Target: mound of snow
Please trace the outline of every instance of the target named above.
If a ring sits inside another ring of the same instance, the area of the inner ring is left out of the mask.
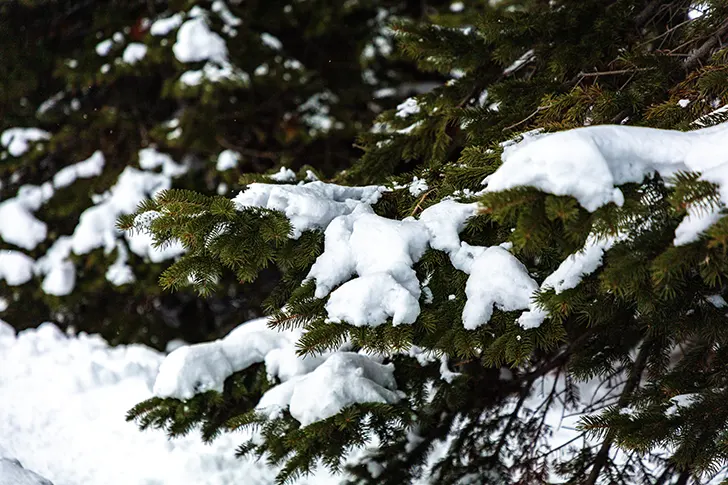
[[[81,334],[74,337],[67,336],[51,323],[16,334],[9,325],[0,321],[0,466],[0,485],[48,484],[48,479],[55,485],[186,485],[208,484],[213,485],[268,485],[274,483],[277,470],[269,468],[263,461],[235,458],[234,450],[246,437],[239,434],[222,436],[209,445],[203,444],[197,433],[170,440],[159,430],[139,431],[134,424],[125,421],[125,413],[135,404],[152,396],[151,386],[165,355],[141,345],[110,347],[100,336]],[[339,483],[336,479],[323,471],[296,483],[321,485]]]

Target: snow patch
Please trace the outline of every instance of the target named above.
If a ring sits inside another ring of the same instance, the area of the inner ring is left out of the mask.
[[[259,207],[281,211],[288,217],[293,227],[292,237],[296,239],[300,237],[303,231],[318,229],[324,230],[335,217],[351,213],[355,208],[362,204],[371,204],[376,202],[384,189],[378,186],[348,187],[316,181],[299,185],[283,185],[254,183],[249,185],[247,189],[239,193],[233,200],[240,211],[248,207]]]
[[[102,173],[105,163],[105,159],[103,153],[97,150],[87,159],[72,165],[65,167],[55,174],[53,178],[53,186],[57,189],[69,186],[79,178],[89,178],[97,176]]]
[[[140,61],[146,56],[147,50],[147,45],[140,43],[130,43],[125,49],[122,55],[122,60],[126,63],[131,65],[135,64]]]
[[[5,147],[9,154],[14,157],[18,157],[27,152],[33,142],[48,140],[52,134],[37,128],[8,128],[0,134],[0,143],[4,149]]]
[[[0,280],[4,280],[10,286],[19,286],[29,281],[33,275],[33,269],[34,263],[33,259],[21,252],[10,250],[0,250]]]
[[[277,173],[267,176],[271,179],[277,182],[294,182],[296,179],[296,173],[292,170],[285,167],[281,167]]]
[[[173,47],[173,52],[178,61],[184,63],[198,62],[209,60],[222,64],[227,63],[228,55],[228,51],[224,39],[210,29],[204,15],[189,19],[182,24],[178,31],[176,41]]]

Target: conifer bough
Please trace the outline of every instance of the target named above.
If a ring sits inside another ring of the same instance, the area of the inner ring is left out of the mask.
[[[172,351],[159,371],[154,398],[130,410],[129,418],[179,435],[200,425],[205,439],[246,426],[258,432],[237,451],[257,454],[282,467],[278,481],[288,482],[322,464],[347,473],[341,479],[356,483],[626,483],[701,483],[725,477],[728,412],[725,377],[727,230],[724,214],[728,168],[728,51],[706,40],[719,34],[728,12],[722,2],[704,2],[698,16],[690,2],[630,1],[568,3],[522,1],[486,9],[474,26],[395,23],[402,50],[424,68],[452,75],[452,80],[381,115],[372,131],[361,135],[362,159],[329,182],[305,180],[304,172],[276,183],[253,176],[234,199],[167,190],[121,221],[123,227],[149,233],[158,247],[178,241],[185,254],[164,273],[161,284],[172,289],[191,284],[206,294],[230,271],[241,281],[253,281],[263,268],[275,264],[283,279],[267,300],[269,319],[243,324],[223,339]],[[698,55],[703,64],[679,61]]]

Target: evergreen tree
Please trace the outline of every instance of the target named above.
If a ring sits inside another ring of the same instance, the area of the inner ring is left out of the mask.
[[[261,300],[279,278],[274,270],[265,272],[255,285],[243,285],[226,274],[215,293],[199,300],[192,292],[163,293],[157,284],[158,275],[180,251],[155,251],[144,238],[125,238],[113,226],[117,216],[133,211],[137,203],[161,188],[186,188],[209,194],[227,194],[242,173],[268,173],[284,179],[297,172],[312,178],[329,176],[352,163],[358,152],[351,146],[356,133],[370,124],[375,115],[438,78],[417,72],[410,63],[393,58],[386,24],[391,16],[419,17],[422,7],[419,2],[369,0],[354,2],[103,1],[70,0],[57,2],[4,2],[0,7],[0,58],[0,101],[2,145],[0,155],[0,315],[22,330],[50,319],[78,330],[99,332],[113,343],[136,341],[162,347],[173,337],[195,342],[217,336],[243,320],[260,314]]]
[[[723,213],[728,142],[728,51],[723,47],[728,33],[728,8],[723,1],[627,0],[542,1],[516,0],[466,6],[468,26],[449,15],[430,15],[427,22],[395,21],[399,49],[423,69],[454,77],[435,90],[410,99],[382,115],[358,143],[365,153],[351,169],[334,175],[331,186],[318,182],[276,185],[255,176],[234,199],[168,190],[120,221],[123,228],[150,233],[159,247],[180,240],[187,253],[164,273],[161,286],[174,289],[193,283],[205,296],[231,271],[242,281],[252,281],[273,264],[283,277],[266,301],[271,329],[245,324],[223,340],[180,349],[169,356],[154,387],[158,397],[134,407],[128,417],[179,435],[201,424],[204,438],[250,426],[259,433],[237,451],[260,454],[283,466],[281,483],[322,464],[337,470],[346,464],[350,483],[409,483],[423,477],[433,483],[704,483],[724,469],[727,404],[724,396],[726,239]],[[578,429],[563,443],[553,425],[566,415],[578,416]],[[366,451],[345,461],[348,453],[361,446]],[[296,351],[298,360],[282,357]]]

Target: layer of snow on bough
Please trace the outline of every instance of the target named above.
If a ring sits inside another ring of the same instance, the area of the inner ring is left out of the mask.
[[[384,188],[378,186],[348,187],[316,181],[295,186],[257,183],[250,184],[246,190],[239,193],[233,200],[241,210],[247,207],[259,207],[281,211],[288,217],[293,227],[293,238],[299,238],[304,230],[325,229],[334,218],[340,215],[349,214],[359,205],[375,203],[379,198]]]
[[[47,237],[47,225],[32,214],[53,196],[54,191],[51,183],[47,182],[41,186],[29,185],[21,186],[16,196],[0,203],[0,238],[6,242],[27,250],[32,250]]]
[[[278,172],[267,177],[277,182],[294,182],[296,179],[296,175],[294,171],[290,169],[282,166]]]
[[[106,279],[114,285],[116,286],[120,286],[134,282],[136,279],[131,267],[128,264],[128,251],[125,245],[119,241],[117,243],[117,259],[108,268],[105,275]]]
[[[155,147],[150,147],[139,150],[138,155],[140,168],[144,170],[154,170],[160,168],[163,175],[170,177],[176,177],[185,174],[189,169],[184,165],[176,163],[169,154],[157,151]]]
[[[177,39],[173,47],[173,52],[178,61],[185,63],[198,62],[208,60],[223,64],[227,63],[228,51],[224,40],[220,35],[210,30],[205,16],[201,15],[190,19],[183,23],[179,29],[177,35]]]
[[[274,50],[281,50],[283,46],[280,40],[276,37],[268,33],[262,32],[260,37],[263,44]]]
[[[150,429],[142,432],[134,424],[125,421],[125,414],[134,405],[153,396],[149,388],[165,355],[142,345],[110,346],[100,336],[81,334],[69,338],[52,324],[46,323],[37,328],[23,331],[17,335],[9,325],[0,320],[0,393],[3,397],[0,409],[0,458],[10,458],[0,464],[0,485],[47,484],[42,481],[21,482],[33,476],[30,470],[48,479],[55,485],[129,485],[144,484],[167,485],[227,485],[235,483],[250,485],[268,485],[275,482],[276,468],[268,467],[264,460],[235,457],[234,449],[249,436],[248,432],[221,435],[209,444],[203,443],[195,430],[186,436],[168,439],[164,430]],[[341,478],[328,475],[324,469],[294,483],[322,485],[339,483]],[[120,457],[131,466],[120,466]],[[23,471],[14,458],[22,463]]]
[[[463,313],[463,323],[466,329],[474,329],[490,320],[494,307],[504,311],[511,311],[523,309],[528,307],[532,295],[538,288],[537,284],[529,275],[525,266],[503,248],[496,246],[488,248],[474,260],[471,271],[471,275],[467,280],[465,292],[467,297],[467,301]]]
[[[222,392],[224,381],[227,377],[256,363],[264,362],[267,354],[273,350],[287,345],[292,346],[295,340],[294,332],[278,332],[267,327],[267,319],[263,318],[249,322],[238,327],[224,338],[216,341],[177,348],[163,361],[154,385],[154,393],[159,396],[187,399],[199,393],[211,390]]]
[[[503,165],[487,179],[489,191],[499,191],[521,186],[532,186],[552,194],[573,196],[589,211],[611,202],[621,205],[623,197],[617,186],[630,182],[639,183],[648,175],[658,173],[664,176],[670,176],[681,170],[704,172],[728,162],[728,123],[719,126],[688,132],[683,132],[636,127],[605,125],[581,128],[532,138],[505,148],[502,156]]]
[[[582,250],[570,256],[560,264],[556,271],[546,277],[540,286],[541,291],[553,290],[557,295],[568,289],[573,289],[579,285],[584,277],[590,275],[602,265],[604,253],[624,237],[606,237],[598,238],[592,235],[587,240]],[[518,321],[523,328],[527,329],[539,327],[549,314],[532,300],[529,306],[529,311],[522,313]]]
[[[140,43],[130,43],[125,49],[122,55],[122,60],[126,63],[131,65],[135,64],[140,61],[146,56],[147,50],[147,45]]]
[[[411,115],[415,115],[420,113],[420,106],[415,98],[409,98],[397,106],[396,116],[400,118],[405,118]]]
[[[618,186],[627,183],[640,183],[646,176],[657,173],[667,178],[681,171],[701,172],[701,179],[718,185],[722,204],[728,204],[728,122],[719,125],[690,132],[682,132],[639,127],[605,125],[581,128],[545,135],[528,137],[521,142],[505,147],[502,157],[503,165],[487,179],[488,191],[493,192],[524,186],[534,187],[547,193],[574,196],[585,209],[592,211],[608,203],[623,204],[623,195]],[[691,240],[695,235],[688,233],[688,227],[684,227],[679,240]],[[704,220],[699,224],[691,224],[695,231],[703,231],[707,225]]]
[[[692,205],[687,208],[687,214],[683,219],[675,230],[675,237],[673,243],[676,246],[685,245],[697,241],[701,235],[722,217],[721,208],[712,205],[708,207],[699,207]]]
[[[273,388],[264,394],[256,408],[274,417],[283,409],[288,408],[292,416],[304,426],[333,416],[348,406],[359,403],[395,403],[402,398],[396,391],[393,364],[384,365],[376,362],[366,355],[349,352],[335,352],[323,363],[310,373],[293,378]]]
[[[309,184],[272,186],[264,184],[254,184],[234,199],[242,210],[246,207],[264,207],[285,212],[294,227],[293,237],[298,238],[303,230],[324,229],[324,252],[317,259],[306,278],[316,283],[315,297],[323,298],[330,294],[326,307],[329,321],[347,323],[359,326],[377,326],[385,323],[391,318],[394,325],[414,323],[420,312],[419,300],[423,290],[412,266],[418,262],[428,247],[447,252],[454,266],[470,275],[468,282],[470,298],[463,313],[463,320],[467,328],[474,328],[488,322],[494,307],[507,311],[527,308],[532,294],[538,286],[521,263],[505,249],[500,247],[488,248],[471,246],[460,241],[459,233],[465,227],[466,221],[477,213],[478,204],[464,204],[447,199],[424,210],[419,219],[392,220],[376,215],[371,207],[383,189],[374,187],[350,188],[315,182]],[[345,193],[356,189],[373,191],[365,197],[360,193],[358,199],[343,205],[334,198],[337,192]]]
[[[141,171],[132,167],[125,168],[110,191],[96,198],[97,204],[82,213],[78,224],[72,236],[72,249],[75,254],[85,254],[97,248],[102,248],[108,253],[117,247],[117,239],[122,235],[116,227],[116,220],[120,215],[133,213],[140,202],[158,193],[171,187],[171,178],[183,174],[187,171],[187,167],[175,162],[169,155],[159,152],[154,147],[139,150],[139,163],[141,167],[151,170],[161,168],[162,173]],[[158,262],[179,256],[183,251],[181,244],[176,243],[163,247],[155,247],[151,234],[142,232],[124,234],[132,252],[154,262]],[[128,275],[120,279],[129,283]],[[146,214],[145,217],[155,217],[155,214]],[[118,281],[116,274],[111,274],[112,278]]]
[[[153,22],[150,27],[150,34],[154,36],[165,36],[173,30],[177,28],[182,24],[183,18],[183,13],[175,13],[169,17],[165,18],[158,19]]]
[[[40,274],[45,276],[41,286],[42,290],[47,294],[58,296],[64,296],[70,294],[73,290],[75,286],[76,276],[76,270],[74,264],[69,258],[72,246],[72,239],[68,236],[61,236],[56,240],[43,257],[36,262],[35,269],[36,273]]]
[[[0,143],[2,147],[7,149],[8,153],[14,157],[18,157],[24,154],[29,148],[31,143],[43,140],[50,139],[50,133],[37,128],[8,128],[0,134]]]
[[[219,171],[225,171],[236,167],[240,160],[240,156],[237,152],[228,149],[221,152],[218,156],[216,164],[216,169]]]
[[[97,176],[102,173],[105,163],[105,159],[103,153],[97,150],[87,159],[72,165],[65,167],[55,174],[53,178],[53,186],[57,189],[69,186],[79,178],[89,178]]]
[[[107,39],[100,42],[96,45],[95,50],[98,56],[104,57],[108,55],[111,50],[113,46],[113,39]]]
[[[200,85],[205,81],[213,83],[224,81],[228,81],[246,84],[250,81],[248,74],[242,71],[228,62],[219,64],[215,62],[207,62],[201,69],[186,71],[180,76],[179,80],[183,85],[192,87]]]
[[[103,197],[101,202],[84,211],[81,215],[72,237],[73,241],[72,247],[75,254],[85,254],[97,248],[104,248],[108,253],[116,247],[116,239],[121,235],[116,226],[116,220],[120,215],[134,212],[140,202],[161,190],[170,188],[171,180],[162,174],[143,172],[128,166],[120,175],[115,185]]]
[[[29,281],[33,275],[34,260],[20,251],[4,250],[0,250],[0,281],[4,280],[9,286],[16,286],[21,285]]]
[[[382,365],[366,355],[340,351],[314,356],[298,356],[295,347],[302,334],[300,330],[276,330],[268,328],[268,320],[264,318],[242,324],[222,339],[212,342],[180,347],[171,352],[161,365],[154,386],[155,395],[187,400],[196,394],[212,390],[222,392],[225,378],[256,363],[264,363],[268,376],[282,381],[262,397],[257,408],[273,418],[286,408],[303,426],[332,416],[347,406],[358,403],[377,402],[394,403],[400,399],[393,375],[394,365]]]

